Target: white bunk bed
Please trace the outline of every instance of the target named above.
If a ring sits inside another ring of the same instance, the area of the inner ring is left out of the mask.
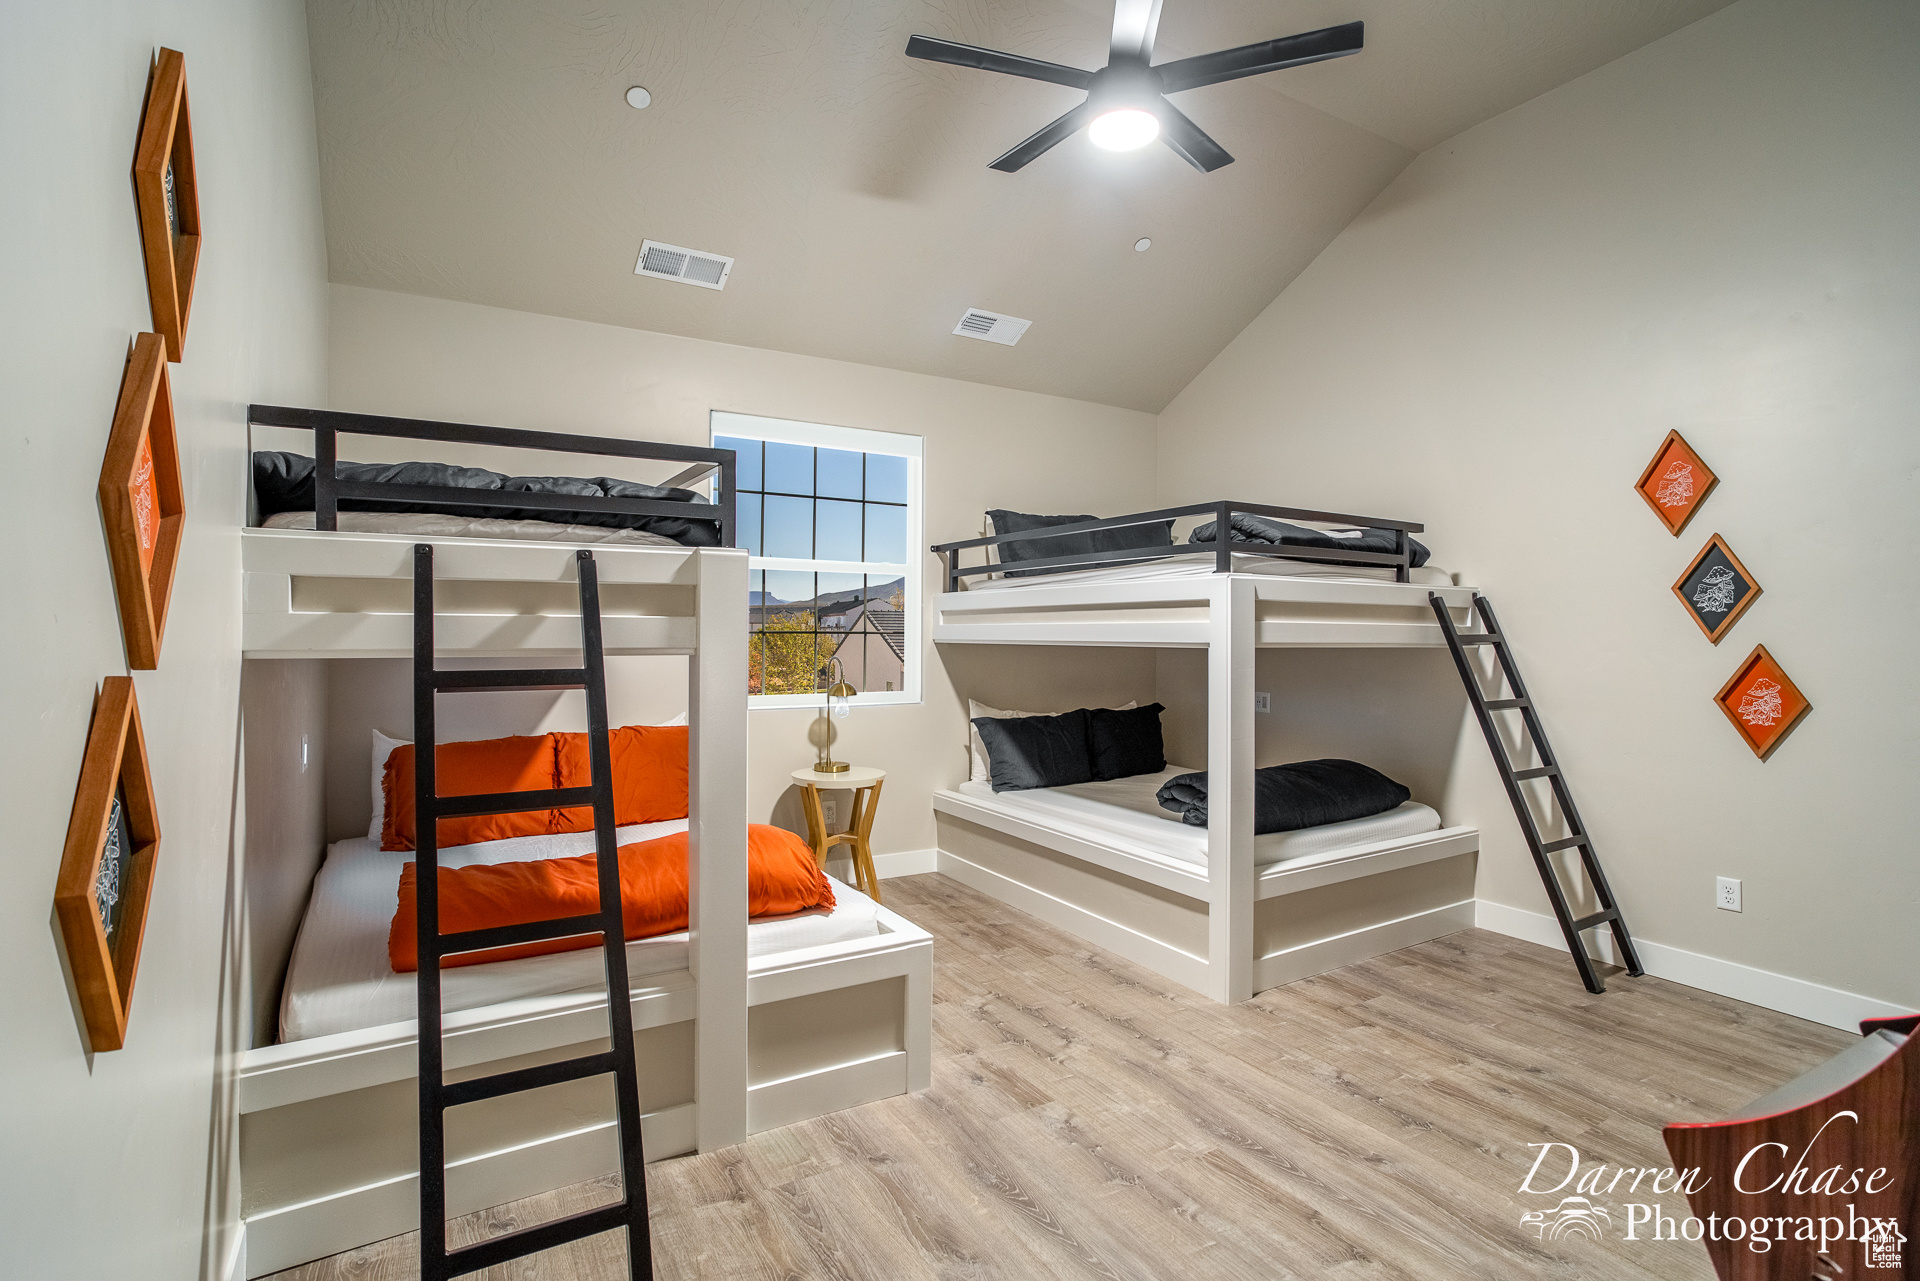
[[[1255,837],[1253,817],[1255,653],[1270,647],[1445,647],[1429,593],[1464,622],[1473,593],[1438,570],[1411,568],[1403,537],[1395,554],[1346,553],[1239,543],[1056,556],[1020,564],[1049,572],[1010,578],[999,565],[960,568],[961,550],[1212,514],[1224,531],[1232,511],[1419,533],[1418,524],[1239,504],[1209,504],[936,546],[947,561],[949,589],[935,598],[935,643],[1206,649],[1209,822],[1205,829],[1185,826],[1152,801],[1155,788],[1181,769],[1111,782],[995,794],[981,783],[935,792],[939,871],[1221,1002],[1241,1002],[1258,991],[1472,926],[1477,829],[1443,826],[1434,811],[1418,805],[1346,824]]]
[[[647,1160],[739,1144],[750,1134],[929,1084],[931,936],[838,882],[834,912],[750,923],[747,916],[745,779],[747,554],[740,549],[595,542],[606,655],[687,655],[690,743],[688,819],[620,830],[620,842],[690,831],[689,931],[628,944]],[[237,1066],[241,1195],[249,1278],[417,1227],[416,1052],[412,975],[380,974],[400,855],[364,839],[335,842],[315,883],[284,1001],[294,1039],[243,1050]],[[413,546],[433,543],[438,597],[436,646],[443,660],[578,654],[575,543],[250,527],[241,531],[245,600],[242,649],[246,660],[357,659],[411,655]],[[447,1206],[458,1215],[618,1170],[612,1092],[603,1076],[470,1105],[448,1115]],[[447,1079],[460,1080],[590,1053],[608,1034],[598,948],[448,970],[443,998]],[[441,850],[442,865],[586,852],[593,835],[580,833]],[[279,803],[249,736],[248,813]]]

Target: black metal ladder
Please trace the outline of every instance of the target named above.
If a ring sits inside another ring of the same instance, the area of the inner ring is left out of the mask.
[[[652,1272],[639,1099],[619,877],[597,571],[591,551],[576,553],[583,657],[580,668],[445,671],[435,668],[433,547],[419,543],[414,558],[414,688],[421,1272],[422,1281],[442,1281],[623,1226],[627,1231],[630,1281],[650,1281]],[[445,1112],[453,1107],[607,1073],[614,1076],[623,1200],[451,1251],[446,1248]],[[445,955],[599,932],[608,988],[609,1051],[452,1083],[444,1082],[440,964]],[[588,806],[594,810],[600,911],[590,914],[447,934],[439,932],[437,819]],[[587,697],[590,786],[445,797],[435,794],[435,698],[442,693],[494,690],[583,690]]]
[[[1606,988],[1580,940],[1581,931],[1608,924],[1629,977],[1644,974],[1624,917],[1612,892],[1535,707],[1523,681],[1509,645],[1485,596],[1475,592],[1472,602],[1480,631],[1468,633],[1457,630],[1443,598],[1436,592],[1428,597],[1516,814],[1570,952],[1588,992],[1602,993]],[[1574,917],[1557,869],[1548,856],[1564,849],[1578,849],[1582,866],[1601,910],[1585,917]],[[1547,841],[1520,784],[1533,779],[1547,779],[1569,830],[1568,835]],[[1491,715],[1502,710],[1519,710],[1539,762],[1537,766],[1516,770]],[[1511,697],[1489,699],[1466,653],[1468,646],[1491,645]]]

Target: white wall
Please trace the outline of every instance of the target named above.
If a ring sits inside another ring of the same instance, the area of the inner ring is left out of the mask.
[[[244,1020],[236,823],[240,677],[238,535],[243,499],[244,404],[255,398],[315,403],[324,396],[325,286],[304,12],[296,0],[79,1],[0,8],[0,113],[9,196],[1,202],[0,471],[8,480],[0,520],[9,601],[0,618],[0,809],[8,818],[0,856],[0,967],[6,975],[0,1070],[0,1275],[25,1278],[189,1278],[222,1265],[231,1206],[228,1117],[216,1067]],[[189,515],[160,669],[135,676],[155,777],[163,839],[125,1050],[91,1055],[71,994],[50,905],[94,695],[101,678],[127,670],[95,488],[129,339],[151,326],[129,169],[151,56],[163,44],[186,53],[205,240],[184,363],[172,367]]]
[[[1162,414],[1159,433],[1160,500],[1211,499],[1230,473],[1247,497],[1425,520],[1437,561],[1495,601],[1637,934],[1648,940],[1888,1001],[1920,1004],[1920,870],[1907,811],[1917,765],[1912,634],[1917,623],[1920,360],[1920,8],[1890,0],[1747,0],[1436,147],[1421,157]],[[1480,897],[1541,913],[1546,902],[1475,728],[1466,723],[1443,785],[1446,818],[1483,827]],[[1756,761],[1709,699],[1754,644],[1763,641],[1814,703],[1811,715],[1767,763]],[[1668,587],[1713,532],[1724,534],[1766,592],[1716,649],[1702,637]],[[1668,429],[1679,428],[1722,479],[1683,538],[1670,537],[1631,487]],[[1303,653],[1263,665],[1262,686],[1323,702],[1322,682],[1363,683],[1368,662],[1396,680],[1405,656],[1340,661]],[[1716,874],[1745,880],[1743,915],[1712,907]],[[1390,756],[1404,736],[1384,724],[1372,741]]]
[[[987,507],[1052,512],[1143,510],[1152,498],[1153,417],[1144,413],[961,381],[336,284],[332,289],[329,404],[342,410],[704,444],[712,409],[920,435],[926,450],[926,529],[929,543],[976,535]],[[925,850],[934,846],[930,793],[966,777],[963,698],[971,696],[1001,707],[1030,707],[1036,699],[1063,709],[1108,698],[1151,697],[1154,677],[1150,652],[1016,652],[926,645],[923,704],[859,709],[840,725],[840,757],[889,770],[874,836],[877,853]],[[787,776],[812,760],[807,738],[812,712],[768,709],[751,714],[749,817],[805,830]],[[496,455],[473,460],[506,471],[523,464],[554,470],[553,457]],[[352,780],[365,745],[342,734],[334,756]],[[363,440],[352,446],[359,457],[384,458],[405,444]],[[684,667],[660,675],[676,694],[668,713],[684,708]],[[644,710],[645,692],[635,686],[621,696]],[[935,558],[924,557],[930,592],[937,587]],[[677,287],[635,278],[635,289]]]

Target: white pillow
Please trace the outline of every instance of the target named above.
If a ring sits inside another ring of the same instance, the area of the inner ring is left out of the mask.
[[[375,728],[372,733],[371,790],[371,817],[368,835],[370,840],[381,841],[384,822],[384,778],[385,764],[394,749],[409,745],[413,741],[390,738]],[[688,725],[688,714],[683,712],[667,721],[659,723],[662,727]]]
[[[998,710],[969,699],[969,746],[971,767],[970,782],[991,782],[989,756],[978,730],[971,722],[975,718],[984,717],[998,719],[1054,715],[1061,714],[1056,712],[1035,712],[1012,710]],[[1138,707],[1137,699],[1107,710],[1130,710]]]
[[[371,790],[371,819],[368,834],[368,838],[376,842],[381,841],[384,822],[384,790],[383,785],[385,765],[392,752],[399,747],[410,745],[412,741],[390,738],[375,728],[372,733]]]

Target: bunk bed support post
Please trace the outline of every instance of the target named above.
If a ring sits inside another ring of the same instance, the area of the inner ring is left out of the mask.
[[[315,443],[314,495],[315,507],[315,530],[338,531],[338,503],[336,491],[337,467],[337,431],[331,426],[314,427]]]
[[[697,979],[695,1036],[696,1144],[704,1152],[745,1142],[748,1131],[748,983],[747,938],[748,914],[745,773],[740,767],[747,751],[747,555],[735,549],[701,549],[697,554],[696,649],[689,660],[689,865],[690,967]]]
[[[1255,585],[1248,577],[1228,574],[1215,580],[1209,605],[1207,758],[1209,784],[1207,837],[1209,888],[1207,994],[1221,1003],[1242,1003],[1253,995],[1254,822],[1253,789],[1254,753]],[[1222,537],[1219,556],[1230,556]],[[1226,507],[1219,513],[1225,530]]]
[[[1232,567],[1232,549],[1231,504],[1223,501],[1217,504],[1214,515],[1215,521],[1215,572],[1221,574],[1231,573]]]

